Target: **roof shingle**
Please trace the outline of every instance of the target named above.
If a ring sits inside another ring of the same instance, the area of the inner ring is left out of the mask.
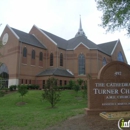
[[[117,40],[109,42],[100,44],[97,45],[104,51],[110,55],[111,55],[112,52],[117,42]]]
[[[67,50],[74,50],[76,46],[77,46],[81,43],[88,47],[88,49],[96,49],[108,55],[111,55],[112,52],[117,42],[117,41],[118,40],[105,43],[99,44],[98,45],[91,41],[86,37],[85,36],[81,36],[75,37],[69,40],[66,40],[55,35],[48,32],[44,30],[40,29],[43,33],[44,33],[56,43],[57,43],[57,46],[62,49]],[[45,49],[47,49],[44,44],[41,43],[34,35],[23,32],[13,28],[11,28],[19,37],[20,38],[19,40],[24,43],[32,45],[38,47]]]
[[[49,68],[43,71],[36,75],[39,76],[46,76],[53,75],[57,76],[70,77],[74,77],[73,74],[65,69],[59,68]]]
[[[34,35],[26,33],[22,31],[12,28],[11,28],[18,36],[20,39],[18,40],[24,43],[28,44],[41,48],[46,49],[46,47],[38,40],[37,39]]]

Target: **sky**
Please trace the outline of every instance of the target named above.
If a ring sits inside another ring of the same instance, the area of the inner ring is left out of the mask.
[[[79,28],[79,22],[80,16],[81,14],[82,27],[88,39],[92,41],[97,44],[108,42],[120,39],[125,54],[129,65],[130,63],[130,38],[125,34],[128,33],[124,30],[118,30],[114,32],[110,32],[106,33],[106,32],[107,31],[98,25],[102,22],[101,21],[102,12],[97,10],[96,4],[95,0],[0,0],[0,23],[2,24],[0,27],[0,35],[1,35],[6,25],[8,24],[9,26],[28,33],[31,29],[33,25],[35,25],[40,28],[54,34],[63,38],[67,40],[73,38],[77,32]]]

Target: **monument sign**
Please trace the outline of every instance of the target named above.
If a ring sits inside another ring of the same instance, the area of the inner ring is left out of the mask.
[[[87,114],[97,114],[101,112],[114,111],[129,111],[130,109],[130,66],[125,63],[117,61],[113,61],[105,66],[99,71],[97,79],[90,79],[88,82],[88,103]]]

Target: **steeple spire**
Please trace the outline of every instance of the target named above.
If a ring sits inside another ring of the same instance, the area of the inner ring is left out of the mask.
[[[82,26],[81,19],[81,14],[80,17],[80,26],[79,30],[82,30]]]
[[[86,37],[84,32],[82,28],[81,15],[80,16],[80,20],[79,29],[75,36],[76,37],[81,36],[85,36]]]

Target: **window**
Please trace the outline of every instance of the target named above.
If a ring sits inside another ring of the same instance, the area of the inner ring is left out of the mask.
[[[27,48],[25,46],[23,49],[23,57],[27,57]]]
[[[44,89],[45,85],[45,80],[43,80],[43,85],[42,85]]]
[[[123,56],[121,52],[119,52],[118,55],[117,60],[123,62],[124,62],[124,60]]]
[[[64,85],[68,84],[67,83],[66,79],[64,82]]]
[[[103,61],[103,66],[107,64],[106,58],[104,56]]]
[[[29,84],[31,84],[31,80],[29,80]]]
[[[25,83],[26,85],[27,83],[27,79]]]
[[[62,80],[60,80],[60,86],[62,86]]]
[[[0,83],[1,81],[0,85],[0,89],[3,87],[8,87],[9,74],[7,66],[5,64],[1,64],[0,69]]]
[[[35,59],[35,50],[32,50],[32,59]]]
[[[50,66],[53,66],[53,54],[51,52],[50,57]]]
[[[83,54],[80,54],[78,59],[78,63],[79,69],[78,67],[79,71],[78,69],[79,72],[79,75],[84,75],[85,73],[85,58]]]
[[[23,84],[23,79],[21,79],[21,84]]]
[[[60,66],[63,66],[63,54],[61,52],[60,57]]]
[[[43,59],[43,53],[41,51],[39,54],[39,60],[42,61]]]
[[[57,86],[57,81],[56,79],[55,86]]]

